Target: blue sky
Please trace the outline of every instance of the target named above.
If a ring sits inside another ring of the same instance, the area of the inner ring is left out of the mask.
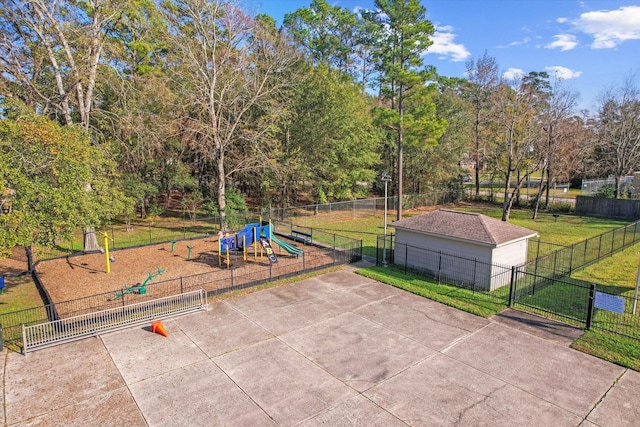
[[[442,76],[464,77],[466,60],[479,58],[485,51],[496,60],[502,72],[511,77],[532,71],[547,71],[551,76],[561,78],[563,86],[580,94],[579,108],[596,111],[597,98],[604,90],[621,85],[625,79],[633,75],[640,86],[640,1],[591,0],[422,0],[421,4],[427,8],[427,17],[435,26],[434,42],[424,57],[425,63],[434,65]],[[312,0],[244,0],[255,13],[265,13],[275,18],[280,26],[285,14],[310,5]],[[374,0],[326,0],[331,4],[355,11],[359,8],[374,8]]]

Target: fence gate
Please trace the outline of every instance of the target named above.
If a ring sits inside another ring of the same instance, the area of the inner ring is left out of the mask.
[[[207,296],[203,289],[198,290],[179,294],[150,301],[110,309],[28,326],[22,325],[23,347],[23,353],[81,339],[87,337],[130,327],[134,325],[152,320],[169,318],[179,315],[207,309]]]
[[[587,326],[590,310],[590,286],[564,279],[542,276],[515,269],[510,300],[513,307],[584,328]]]

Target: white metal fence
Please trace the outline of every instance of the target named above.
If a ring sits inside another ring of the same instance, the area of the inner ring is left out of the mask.
[[[205,310],[207,306],[207,296],[203,289],[174,295],[145,302],[95,312],[58,320],[28,326],[22,325],[23,345],[23,353],[81,339],[87,337],[130,327],[140,323],[167,318],[200,310]]]

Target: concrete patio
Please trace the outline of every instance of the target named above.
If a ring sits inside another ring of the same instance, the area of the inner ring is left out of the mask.
[[[257,426],[278,425],[445,426],[454,425],[477,426],[633,426],[640,421],[640,374],[570,349],[561,324],[543,334],[529,322],[521,328],[513,313],[489,319],[480,318],[363,277],[348,268],[306,280],[211,303],[210,310],[164,321],[169,337],[151,333],[148,326],[119,331],[23,355],[2,351],[4,395],[3,424],[21,426]]]

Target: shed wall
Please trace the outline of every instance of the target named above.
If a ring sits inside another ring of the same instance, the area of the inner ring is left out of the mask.
[[[520,265],[526,262],[528,245],[526,239],[495,248],[479,244],[419,233],[408,230],[396,229],[396,236],[394,258],[394,263],[416,269],[431,272],[438,277],[465,284],[473,284],[476,289],[494,290],[510,284],[511,272],[504,266]]]

